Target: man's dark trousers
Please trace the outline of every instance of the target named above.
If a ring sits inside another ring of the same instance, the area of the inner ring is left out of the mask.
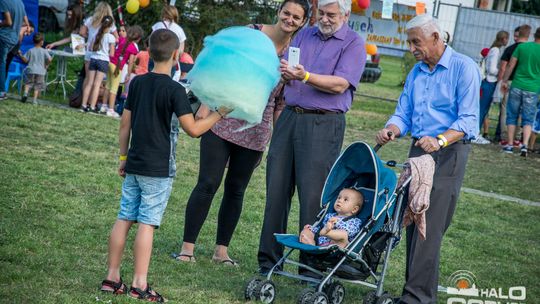
[[[450,224],[460,192],[466,165],[471,145],[462,141],[459,141],[432,154],[436,163],[429,208],[426,212],[426,240],[422,241],[414,224],[407,227],[407,240],[406,281],[401,299],[403,303],[414,304],[418,303],[427,304],[435,304],[437,300],[437,292],[439,277],[439,267],[440,249],[443,236]],[[420,156],[426,153],[420,148],[415,146],[414,141],[408,157]]]
[[[291,199],[297,186],[300,205],[300,211],[299,230],[305,225],[314,223],[317,215],[320,210],[320,197],[328,173],[340,152],[343,140],[345,125],[345,117],[344,113],[322,114],[303,114],[297,113],[287,106],[278,119],[273,134],[267,158],[267,170],[266,181],[267,192],[264,219],[260,240],[258,256],[259,267],[263,270],[268,270],[283,256],[283,247],[275,241],[273,233],[286,233],[288,216],[291,205]]]

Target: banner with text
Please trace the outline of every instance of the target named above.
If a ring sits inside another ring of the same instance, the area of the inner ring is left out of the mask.
[[[413,6],[409,6],[393,3],[392,19],[383,19],[382,16],[383,1],[372,1],[371,5],[368,9],[351,13],[348,24],[355,31],[364,39],[366,43],[376,44],[381,54],[397,56],[402,56],[408,49],[406,42],[406,34],[404,30],[406,23],[416,15],[416,8]]]

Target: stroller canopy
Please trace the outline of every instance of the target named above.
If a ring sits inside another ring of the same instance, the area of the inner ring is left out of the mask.
[[[360,190],[364,195],[366,201],[359,217],[364,218],[372,217],[376,220],[384,210],[386,203],[395,195],[395,191],[397,184],[397,178],[395,172],[384,165],[375,152],[366,142],[355,142],[345,149],[334,164],[326,180],[321,197],[321,205],[325,206],[330,203],[333,204],[342,188],[355,188]],[[366,188],[374,191],[365,191]]]

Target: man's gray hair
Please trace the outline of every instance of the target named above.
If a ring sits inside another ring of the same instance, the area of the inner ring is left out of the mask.
[[[426,14],[422,14],[417,16],[413,18],[406,24],[405,29],[407,31],[414,28],[420,28],[423,32],[426,37],[434,33],[438,33],[440,39],[442,39],[442,33],[440,28],[436,20],[431,17],[431,16]]]
[[[345,15],[351,11],[351,0],[319,0],[318,3],[318,8],[334,3],[338,3],[340,10],[343,15]]]

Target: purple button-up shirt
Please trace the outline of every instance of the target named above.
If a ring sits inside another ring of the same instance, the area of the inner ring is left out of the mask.
[[[290,46],[300,47],[300,63],[308,72],[323,75],[330,75],[342,77],[348,81],[350,86],[343,94],[332,94],[321,91],[309,85],[297,80],[290,81],[285,87],[284,96],[287,105],[301,107],[307,109],[319,109],[340,112],[347,112],[351,105],[354,91],[359,82],[365,66],[366,58],[366,52],[363,39],[344,23],[342,27],[326,40],[316,26],[302,29],[295,37]]]

